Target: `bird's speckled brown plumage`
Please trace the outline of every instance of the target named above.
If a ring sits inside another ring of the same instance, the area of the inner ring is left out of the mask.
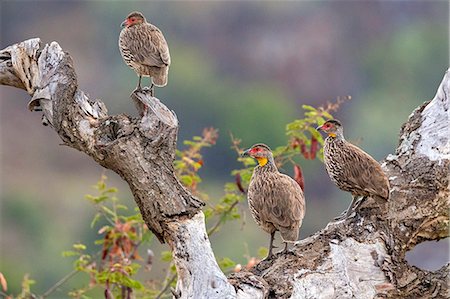
[[[343,128],[340,122],[336,120],[329,120],[317,129],[329,134],[325,140],[324,145],[324,163],[330,178],[340,189],[351,193],[354,199],[361,196],[377,196],[386,200],[389,198],[389,182],[379,163],[368,154],[356,146],[346,141],[343,135]],[[347,213],[347,217],[350,212],[353,202]]]
[[[147,22],[143,14],[139,12],[131,12],[122,24],[125,26],[122,30],[119,37],[119,48],[122,56],[126,64],[135,70],[139,77],[138,87],[140,87],[141,76],[148,76],[152,78],[152,83],[157,86],[161,87],[166,85],[168,80],[168,73],[171,60],[168,45],[160,29],[153,25]]]
[[[305,213],[305,200],[303,192],[297,182],[290,177],[279,172],[273,160],[273,157],[269,147],[263,144],[256,144],[244,153],[258,160],[266,158],[267,163],[263,165],[265,161],[261,162],[255,167],[248,190],[248,200],[251,213],[254,219],[260,227],[271,235],[271,240],[269,248],[269,256],[272,256],[272,245],[274,233],[279,230],[284,242],[295,242],[298,238],[299,232]]]

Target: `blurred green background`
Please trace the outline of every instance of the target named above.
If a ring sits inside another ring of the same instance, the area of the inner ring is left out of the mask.
[[[179,143],[201,133],[204,127],[214,126],[220,130],[218,144],[205,152],[205,164],[200,173],[204,180],[201,188],[209,192],[212,201],[223,193],[223,183],[231,180],[230,171],[238,166],[235,153],[230,147],[230,133],[243,140],[243,147],[262,141],[273,147],[286,143],[285,124],[302,115],[301,104],[317,106],[341,96],[352,95],[352,100],[342,106],[336,116],[344,123],[347,139],[356,142],[379,161],[395,150],[400,127],[414,108],[433,97],[448,65],[448,1],[392,1],[204,2],[182,1],[153,2],[119,1],[1,1],[1,48],[29,38],[39,37],[45,42],[57,41],[73,58],[80,88],[94,98],[102,98],[111,113],[137,114],[129,97],[137,82],[136,74],[123,63],[117,44],[121,22],[130,11],[141,10],[148,20],[162,29],[169,44],[172,58],[168,87],[155,91],[168,107],[176,111],[180,122]],[[70,249],[72,243],[79,241],[91,246],[98,235],[89,225],[95,211],[84,198],[103,172],[109,177],[109,183],[119,188],[121,198],[131,207],[135,206],[128,187],[117,175],[103,169],[83,154],[63,146],[54,131],[40,125],[41,113],[30,113],[25,107],[30,97],[23,91],[1,86],[0,114],[1,146],[1,250],[0,271],[6,276],[11,292],[18,292],[24,272],[37,280],[34,290],[39,294],[72,269],[72,259],[61,257],[61,251]],[[302,239],[320,229],[349,204],[350,195],[339,191],[329,180],[320,161],[304,161],[302,165],[306,183],[307,212],[301,232]],[[255,225],[244,202],[240,207],[245,217],[212,237],[211,241],[217,257],[228,256],[239,263],[246,264],[246,256],[255,256],[259,247],[268,245],[269,237]],[[410,262],[426,269],[439,269],[448,259],[448,241],[419,245],[408,258]],[[156,259],[153,271],[142,276],[144,280],[161,279],[165,264]],[[80,285],[80,279],[76,278],[56,292],[52,298],[64,298],[67,291]],[[154,241],[151,247],[157,253],[168,248]],[[282,170],[291,174],[291,169]]]

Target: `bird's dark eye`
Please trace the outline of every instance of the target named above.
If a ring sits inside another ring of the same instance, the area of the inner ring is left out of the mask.
[[[131,18],[131,20],[133,23],[136,19],[135,18]]]

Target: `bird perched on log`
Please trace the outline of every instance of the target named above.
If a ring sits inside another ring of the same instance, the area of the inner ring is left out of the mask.
[[[249,156],[257,160],[258,164],[255,168],[250,182],[247,195],[250,209],[253,218],[262,229],[270,234],[270,241],[268,257],[272,257],[273,242],[275,232],[279,231],[285,244],[284,252],[287,250],[288,242],[293,242],[297,241],[300,229],[305,213],[305,200],[303,192],[298,183],[289,176],[279,172],[274,162],[273,155],[269,147],[264,144],[255,144],[241,155],[245,156]]]
[[[142,76],[151,77],[151,89],[153,97],[153,85],[161,87],[166,86],[168,79],[168,73],[171,60],[168,45],[160,29],[153,25],[147,22],[145,16],[140,12],[132,12],[127,16],[125,20],[121,25],[123,28],[119,37],[119,48],[124,61],[130,67],[136,72],[139,77],[137,89],[141,89],[141,80]]]
[[[324,146],[324,163],[328,174],[330,178],[337,187],[352,194],[352,201],[345,214],[334,219],[339,219],[348,218],[352,211],[358,207],[366,197],[371,196],[379,197],[385,200],[389,198],[389,182],[379,163],[368,154],[356,146],[346,141],[343,134],[343,125],[337,120],[328,120],[323,125],[316,128],[319,131],[325,132],[329,136],[325,139]]]

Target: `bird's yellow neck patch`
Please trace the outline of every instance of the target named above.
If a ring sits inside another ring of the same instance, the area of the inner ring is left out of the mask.
[[[254,157],[257,159],[259,166],[263,166],[267,164],[268,163],[268,159],[264,157]]]
[[[328,136],[335,138],[336,136],[336,134],[334,133],[328,133]]]

